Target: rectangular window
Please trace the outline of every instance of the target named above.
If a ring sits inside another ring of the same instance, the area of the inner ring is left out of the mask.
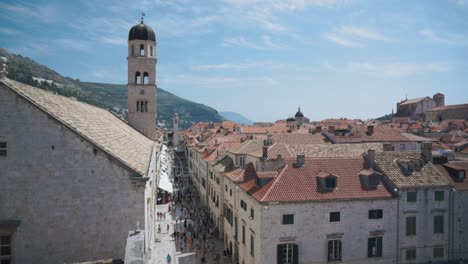
[[[341,248],[342,248],[340,240],[331,240],[329,241],[328,242],[328,261],[341,261]]]
[[[285,225],[289,225],[294,224],[294,215],[292,214],[284,214],[282,220],[282,224]]]
[[[227,193],[228,190],[228,186],[226,184],[225,186],[225,190]]]
[[[417,192],[407,192],[407,202],[416,202],[417,200]]]
[[[0,142],[0,156],[7,156],[7,142]]]
[[[381,257],[382,255],[382,237],[373,237],[368,239],[368,257]]]
[[[294,260],[294,252],[293,254],[294,248],[294,244],[283,244],[282,247],[282,262],[280,263],[295,263]]]
[[[368,218],[371,219],[382,219],[383,217],[383,210],[381,209],[376,209],[374,210],[369,210],[369,213]]]
[[[246,226],[242,225],[242,242],[245,246],[245,227]]]
[[[254,210],[255,209],[251,208],[250,212],[250,216],[253,220],[254,218]]]
[[[243,208],[245,212],[247,209],[247,205],[242,199],[240,202],[241,209],[242,208]]]
[[[434,216],[434,233],[444,233],[444,216],[442,215],[438,215]]]
[[[416,217],[414,216],[410,217],[406,217],[406,236],[409,236],[416,235]]]
[[[253,258],[254,254],[254,238],[252,234],[250,237],[250,243],[251,241],[250,246],[250,254]]]
[[[435,191],[435,201],[443,201],[444,199],[444,191]]]
[[[230,192],[230,196],[232,196],[232,189],[230,189],[229,192]]]
[[[405,252],[405,259],[408,260],[415,260],[416,258],[416,249],[407,249]]]
[[[433,249],[433,257],[436,258],[443,258],[444,256],[444,248],[442,247],[437,247]]]
[[[340,212],[330,212],[330,222],[339,222],[340,220]]]
[[[245,157],[240,157],[239,159],[239,163],[240,167],[243,167],[245,164]]]
[[[3,264],[10,264],[11,262],[12,257],[11,252],[11,236],[6,235],[2,235],[1,237],[0,235],[0,263]]]
[[[327,177],[325,180],[325,186],[327,189],[331,189],[336,188],[336,178],[332,177]]]

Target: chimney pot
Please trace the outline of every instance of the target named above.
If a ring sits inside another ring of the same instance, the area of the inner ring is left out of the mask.
[[[375,164],[375,150],[373,149],[369,149],[367,154],[369,166],[372,168],[374,168]]]
[[[432,162],[432,143],[430,142],[423,142],[421,147],[422,153],[423,158],[426,163],[428,162]]]
[[[295,165],[297,166],[295,167],[299,167],[305,164],[305,155],[301,154],[303,155],[297,155],[296,161]]]
[[[319,134],[321,132],[322,128],[322,126],[316,126],[316,130]]]

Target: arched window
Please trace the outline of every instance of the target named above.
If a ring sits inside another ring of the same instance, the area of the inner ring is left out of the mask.
[[[153,57],[153,48],[154,47],[150,46],[150,56]]]
[[[131,48],[131,56],[134,56],[134,46],[132,43]]]
[[[140,72],[136,72],[135,77],[135,84],[141,84],[141,76]]]
[[[149,84],[149,79],[148,72],[144,72],[143,77],[143,84]]]
[[[140,103],[138,100],[136,105],[137,107],[137,112],[140,112]]]
[[[148,112],[148,103],[149,102],[145,101],[145,112]]]
[[[144,56],[145,55],[145,51],[144,46],[142,43],[140,46],[140,56]]]

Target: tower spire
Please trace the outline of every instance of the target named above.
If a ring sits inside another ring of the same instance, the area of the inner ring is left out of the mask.
[[[146,15],[142,10],[140,18],[141,20],[141,24],[144,24],[144,16]]]

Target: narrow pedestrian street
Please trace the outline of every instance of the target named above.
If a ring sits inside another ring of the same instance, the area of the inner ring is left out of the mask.
[[[201,205],[198,193],[192,184],[190,176],[187,172],[187,167],[186,160],[181,153],[174,154],[173,176],[171,180],[173,187],[173,193],[166,203],[156,204],[155,222],[156,242],[151,254],[151,263],[158,264],[168,264],[168,253],[172,263],[180,264],[191,263],[208,263],[212,264],[231,263],[230,259],[224,256],[223,251],[223,241],[217,238],[217,228],[209,217],[208,208]]]

